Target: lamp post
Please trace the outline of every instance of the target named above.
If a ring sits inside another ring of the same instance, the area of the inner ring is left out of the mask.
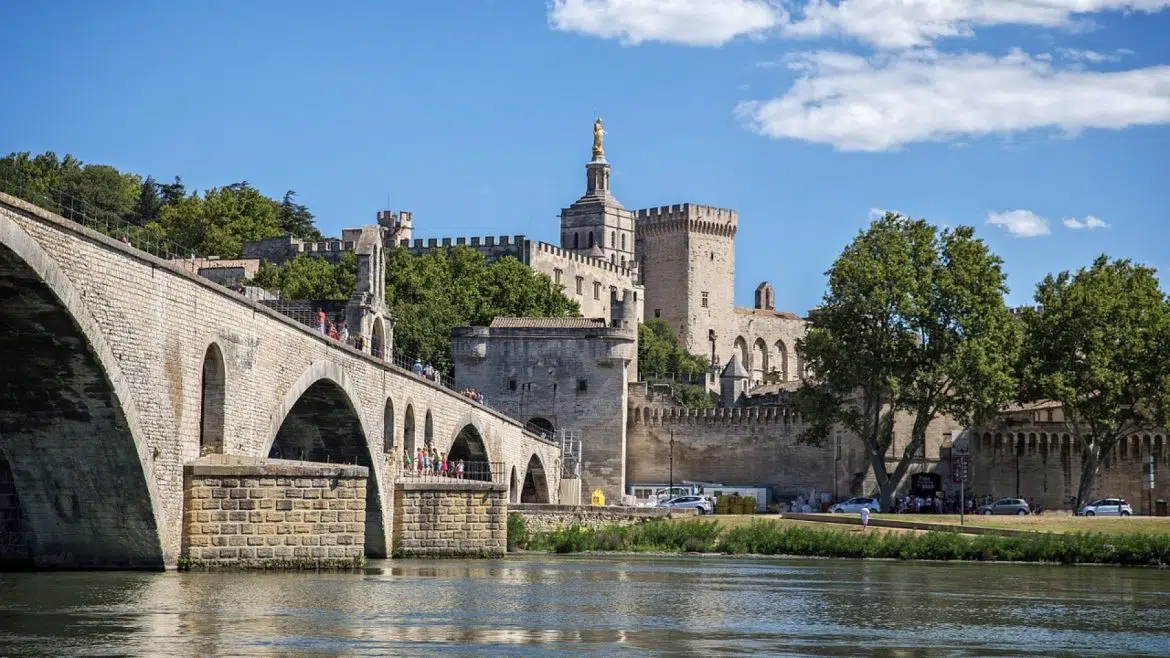
[[[670,439],[669,443],[670,451],[670,468],[668,496],[672,499],[674,497],[673,486],[673,447],[674,443],[673,428],[670,431]]]

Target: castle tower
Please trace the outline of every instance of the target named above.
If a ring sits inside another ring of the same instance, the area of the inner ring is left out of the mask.
[[[720,405],[725,408],[731,408],[735,406],[742,396],[747,394],[749,379],[749,375],[740,360],[738,354],[733,354],[720,376]]]
[[[692,354],[711,355],[711,331],[718,339],[715,363],[724,362],[728,355],[726,349],[738,334],[734,306],[734,237],[737,231],[737,215],[736,210],[686,203],[636,211],[635,220],[639,275],[645,289],[644,315],[647,319],[660,318],[677,332],[681,344]]]
[[[384,237],[384,244],[389,247],[400,245],[402,240],[411,240],[413,236],[412,215],[409,211],[401,211],[395,214],[392,210],[377,211],[377,224],[382,229]]]
[[[582,256],[602,259],[623,267],[634,267],[634,215],[624,208],[617,199],[612,196],[610,184],[611,168],[605,158],[603,142],[604,131],[600,118],[594,122],[594,135],[591,161],[586,164],[586,193],[569,207],[561,210],[561,247]]]
[[[754,308],[758,309],[771,310],[775,310],[775,296],[774,289],[768,281],[764,281],[755,289],[755,297]]]

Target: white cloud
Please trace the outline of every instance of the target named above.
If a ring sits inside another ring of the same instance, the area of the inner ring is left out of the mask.
[[[1070,229],[1077,230],[1086,229],[1090,230],[1098,228],[1109,228],[1110,225],[1097,217],[1090,215],[1081,220],[1077,218],[1071,217],[1064,218],[1062,222],[1064,226]]]
[[[1016,50],[1001,58],[982,54],[946,54],[927,49],[867,57],[838,52],[824,51],[796,55],[788,66],[802,75],[786,94],[773,100],[741,102],[735,111],[748,127],[765,136],[831,144],[843,151],[885,151],[916,142],[936,142],[1054,127],[1072,135],[1085,129],[1119,129],[1131,126],[1170,123],[1170,65],[1111,72],[1059,69],[1050,62]]]
[[[1135,54],[1132,50],[1124,48],[1117,49],[1109,54],[1091,50],[1083,50],[1064,48],[1058,48],[1056,52],[1066,59],[1074,61],[1095,64],[1120,61],[1123,57]]]
[[[1170,7],[1170,0],[827,0],[808,0],[794,18],[783,25],[783,32],[788,36],[814,38],[836,36],[846,36],[887,50],[929,45],[942,37],[971,37],[978,26],[1013,25],[1073,28],[1084,15],[1105,11],[1134,11],[1155,12]]]
[[[1015,237],[1035,237],[1051,234],[1048,220],[1028,210],[1017,209],[1003,212],[988,212],[987,217],[987,223],[993,225],[1002,227]]]
[[[720,46],[740,36],[756,36],[783,23],[787,15],[778,5],[767,0],[553,0],[549,10],[549,22],[555,29],[576,32],[608,39],[618,39],[633,46],[646,41],[670,42],[695,46]]]

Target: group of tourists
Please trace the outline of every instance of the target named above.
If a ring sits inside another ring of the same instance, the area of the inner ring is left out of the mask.
[[[460,393],[471,400],[480,404],[484,404],[484,397],[482,393],[474,389],[469,388],[467,389],[463,389]]]
[[[328,319],[324,309],[318,308],[316,312],[316,321],[314,327],[315,330],[326,335],[330,338],[347,344],[351,344],[349,326],[347,321],[342,319],[340,323]]]
[[[449,460],[447,455],[433,448],[420,448],[416,449],[413,456],[408,448],[404,448],[403,475],[436,475],[464,479],[465,464],[463,459]]]
[[[416,358],[411,368],[411,370],[415,375],[434,382],[438,384],[442,384],[441,372],[432,365],[428,363],[424,365],[420,359]]]

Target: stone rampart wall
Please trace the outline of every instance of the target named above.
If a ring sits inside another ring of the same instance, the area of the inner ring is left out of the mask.
[[[456,482],[398,482],[396,486],[393,543],[393,557],[410,558],[498,557],[503,555],[506,545],[507,485],[464,480]]]
[[[184,467],[184,521],[180,564],[192,568],[350,568],[363,563],[367,467],[331,465],[275,460],[256,460],[211,456]]]
[[[595,528],[612,525],[625,526],[652,520],[697,517],[697,511],[684,509],[648,508],[610,506],[584,506],[521,504],[512,504],[509,509],[509,513],[518,513],[523,517],[527,532],[546,532],[576,526],[583,526]]]
[[[32,545],[33,538],[24,520],[19,498],[8,461],[0,453],[0,569],[7,567],[24,567],[31,566],[33,562]]]

